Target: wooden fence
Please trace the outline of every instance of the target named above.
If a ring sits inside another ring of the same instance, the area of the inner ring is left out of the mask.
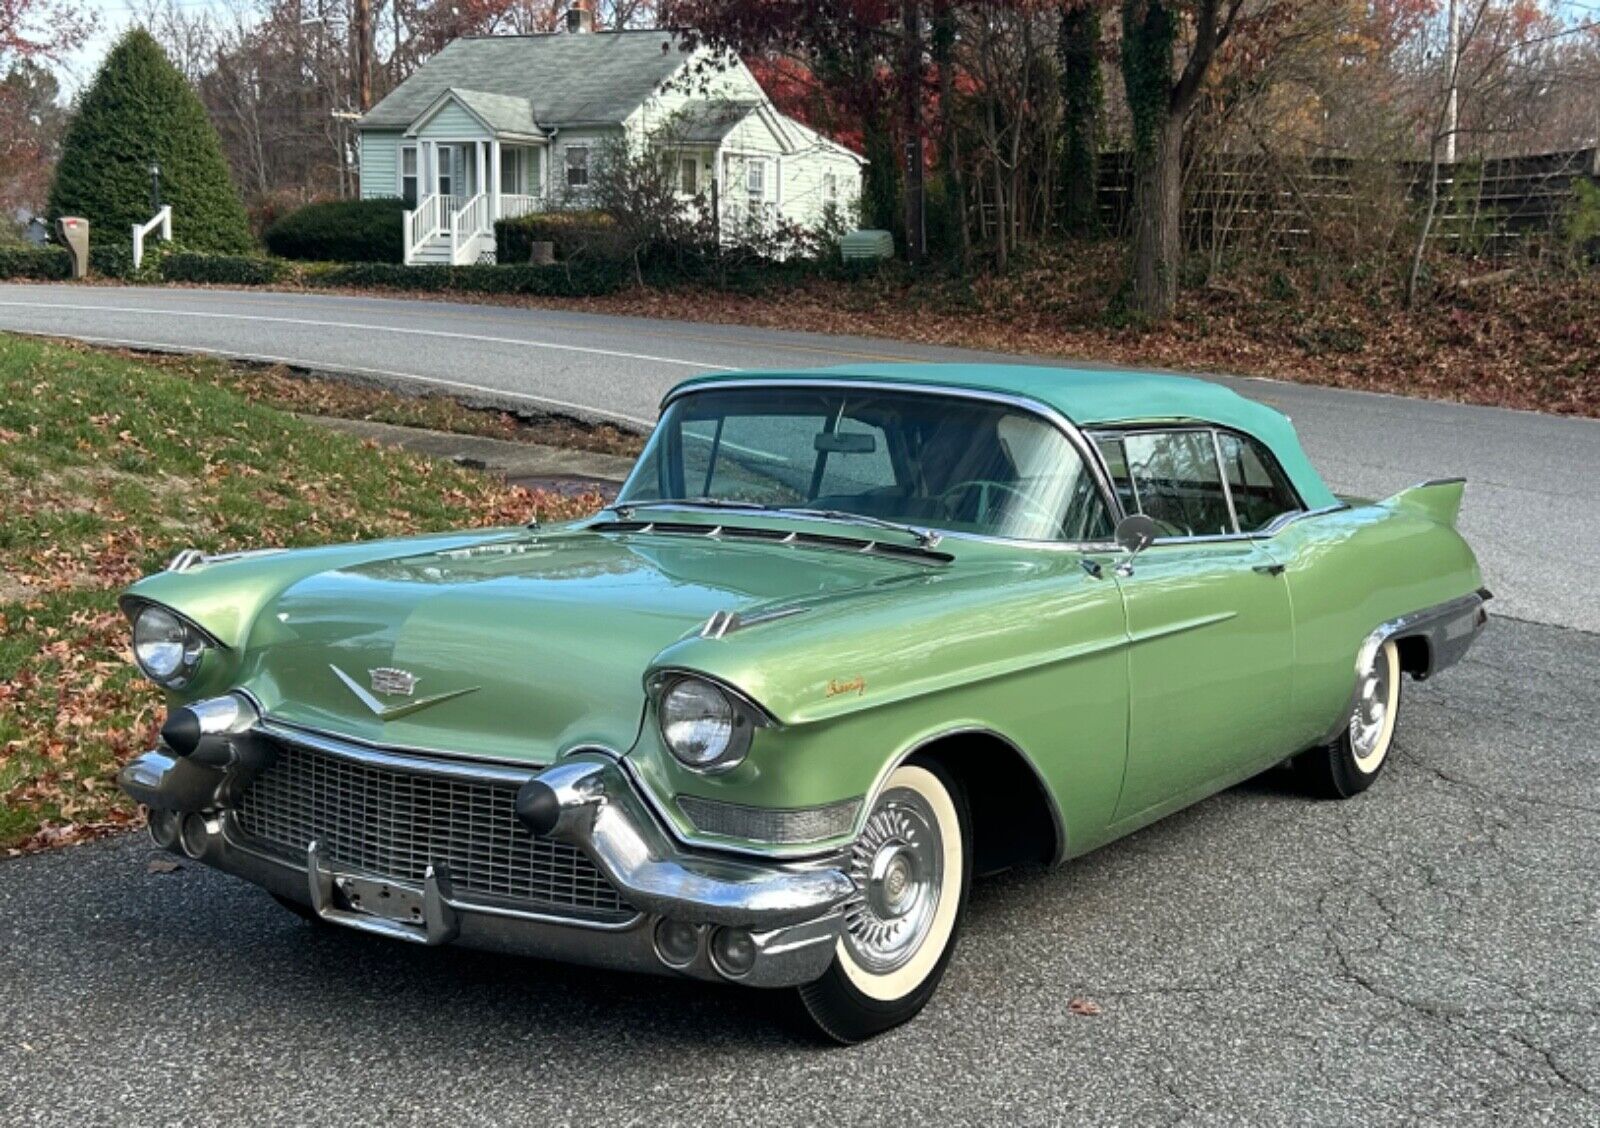
[[[1288,250],[1306,247],[1344,226],[1360,225],[1376,218],[1367,214],[1388,204],[1415,218],[1427,198],[1430,168],[1426,162],[1399,162],[1382,165],[1337,158],[1292,159],[1223,155],[1204,162],[1188,173],[1184,197],[1184,232],[1193,246],[1214,246],[1255,238]],[[1600,147],[1440,166],[1439,200],[1432,230],[1435,240],[1477,253],[1500,257],[1515,253],[1531,238],[1554,231],[1572,200],[1573,182],[1585,178],[1600,184]],[[1132,180],[1131,153],[1103,153],[1098,191],[1101,215],[1109,231],[1126,231]]]

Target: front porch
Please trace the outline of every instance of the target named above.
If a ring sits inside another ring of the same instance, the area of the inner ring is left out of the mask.
[[[545,177],[545,143],[512,142],[496,137],[451,141],[419,139],[414,149],[402,154],[403,161],[416,163],[415,207],[404,215],[404,260],[405,264],[464,264],[496,261],[494,222],[543,210],[547,196]]]

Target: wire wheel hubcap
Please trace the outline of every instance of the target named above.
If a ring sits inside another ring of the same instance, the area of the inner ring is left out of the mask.
[[[1386,736],[1389,729],[1391,689],[1392,685],[1390,647],[1386,645],[1375,649],[1361,677],[1356,703],[1352,712],[1349,728],[1350,743],[1358,766],[1370,772],[1385,751]]]
[[[852,851],[851,870],[858,892],[846,906],[845,946],[857,965],[874,974],[890,973],[911,960],[928,934],[939,904],[943,874],[943,844],[937,818],[918,792],[899,787],[886,793],[873,811]]]

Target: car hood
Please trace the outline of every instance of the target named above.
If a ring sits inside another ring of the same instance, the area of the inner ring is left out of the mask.
[[[548,762],[563,750],[589,742],[625,751],[636,739],[644,709],[644,676],[661,650],[698,633],[713,612],[821,601],[903,577],[918,566],[838,552],[642,536],[617,536],[577,530],[512,538],[346,564],[299,578],[263,605],[250,633],[241,673],[272,719],[385,746]]]

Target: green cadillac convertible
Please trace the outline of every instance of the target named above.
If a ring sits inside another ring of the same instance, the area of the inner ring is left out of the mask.
[[[1379,777],[1392,748],[1403,675],[1426,679],[1460,659],[1486,622],[1479,566],[1455,527],[1463,482],[1429,481],[1378,503],[1334,496],[1308,462],[1286,417],[1212,383],[1165,376],[1025,367],[912,365],[706,376],[679,385],[618,500],[594,516],[568,523],[224,557],[186,551],[123,596],[139,667],[170,696],[160,745],[123,769],[121,786],[145,806],[157,844],[252,881],[302,917],[426,945],[451,943],[796,992],[824,1035],[853,1042],[910,1019],[928,1001],[952,956],[972,877],[1027,863],[1059,864],[1285,761],[1320,795],[1352,797]]]

